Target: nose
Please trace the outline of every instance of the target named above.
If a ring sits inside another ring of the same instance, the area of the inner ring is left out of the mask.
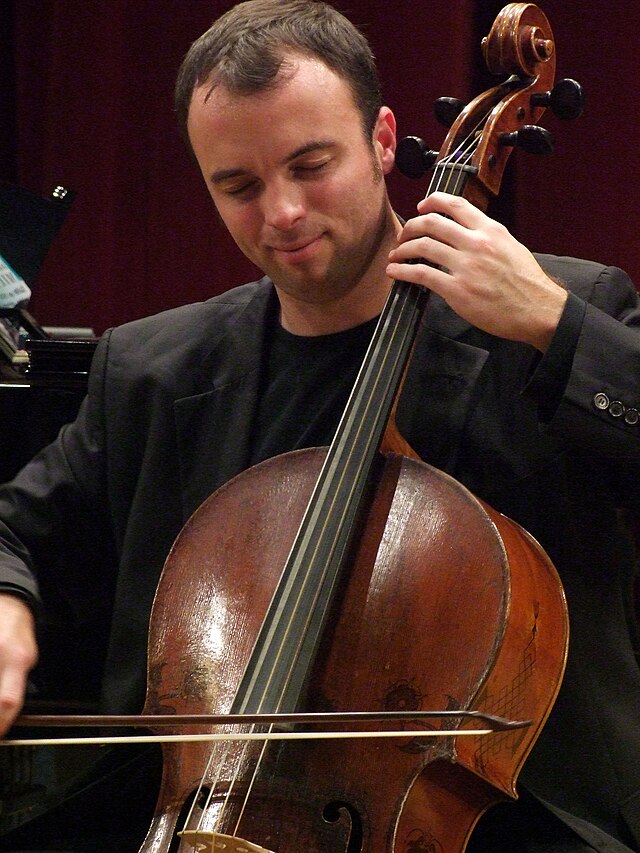
[[[282,181],[268,186],[262,196],[263,214],[265,223],[276,230],[283,231],[291,230],[305,215],[304,195],[301,187],[289,181]]]

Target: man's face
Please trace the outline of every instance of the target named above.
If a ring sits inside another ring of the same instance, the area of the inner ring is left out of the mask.
[[[377,276],[386,263],[386,250],[380,240],[395,229],[383,177],[392,167],[396,127],[390,110],[382,108],[370,142],[364,137],[361,115],[356,107],[348,84],[318,60],[294,55],[294,74],[286,74],[274,89],[243,96],[232,95],[223,87],[201,86],[195,90],[190,107],[188,126],[191,143],[214,203],[227,228],[243,253],[271,278],[281,292],[299,301],[318,303],[328,302],[350,291],[374,269]]]

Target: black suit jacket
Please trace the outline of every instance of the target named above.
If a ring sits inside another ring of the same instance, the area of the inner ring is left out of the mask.
[[[632,644],[631,585],[635,565],[631,539],[620,524],[620,509],[637,510],[640,427],[633,414],[640,405],[640,312],[634,287],[622,271],[588,262],[541,256],[542,265],[588,303],[569,379],[558,405],[549,399],[543,363],[530,347],[485,335],[456,316],[433,296],[399,407],[398,422],[409,441],[426,461],[448,471],[490,504],[519,522],[543,544],[558,567],[567,593],[572,629],[567,673],[556,706],[520,778],[536,796],[575,816],[574,825],[599,850],[618,850],[582,820],[616,834],[622,819],[640,842],[640,676]],[[103,337],[93,362],[88,396],[78,417],[0,495],[1,542],[0,581],[41,596],[45,606],[87,628],[87,642],[105,650],[104,711],[139,711],[145,694],[145,656],[149,611],[163,562],[182,525],[209,494],[247,466],[251,425],[259,392],[264,329],[276,301],[271,283],[264,279],[199,304],[184,307],[114,329]]]

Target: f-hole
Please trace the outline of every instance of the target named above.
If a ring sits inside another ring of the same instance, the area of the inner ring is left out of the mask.
[[[185,821],[186,821],[195,799],[195,804],[193,807],[194,813],[192,817],[192,823],[194,817],[196,820],[198,815],[205,808],[210,791],[209,787],[202,787],[198,791],[194,791],[191,795],[187,797],[183,805],[176,823],[177,828],[168,850],[167,853],[178,853],[181,840],[176,833],[184,828]]]
[[[359,813],[355,807],[349,803],[342,801],[335,801],[326,804],[322,813],[322,818],[328,823],[332,824],[337,823],[341,820],[348,820],[350,825],[349,840],[345,853],[361,853],[363,846],[363,832],[362,821]]]

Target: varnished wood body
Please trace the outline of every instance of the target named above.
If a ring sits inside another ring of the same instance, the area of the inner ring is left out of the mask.
[[[516,776],[551,706],[563,674],[567,640],[566,604],[554,569],[540,548],[513,523],[484,506],[457,482],[423,463],[398,456],[386,457],[364,521],[367,535],[354,554],[310,686],[305,710],[348,710],[469,708],[535,720],[531,729],[471,738],[418,741],[408,732],[406,741],[330,741],[269,744],[239,829],[232,824],[238,806],[232,805],[222,829],[278,853],[363,851],[378,853],[406,850],[412,838],[433,839],[444,853],[461,850],[481,812],[498,798],[513,796]],[[280,456],[242,474],[206,501],[182,530],[167,561],[155,598],[150,639],[148,713],[224,713],[228,710],[325,455],[324,450],[306,450]],[[204,774],[210,786],[220,767],[219,796],[225,794],[238,765],[250,776],[256,748],[245,754],[242,746],[216,746],[210,772],[206,770],[212,748],[204,744],[165,745],[164,778],[156,816],[142,851],[168,851],[179,813]],[[219,809],[213,807],[203,824],[211,827]],[[322,817],[336,808],[335,824]]]

